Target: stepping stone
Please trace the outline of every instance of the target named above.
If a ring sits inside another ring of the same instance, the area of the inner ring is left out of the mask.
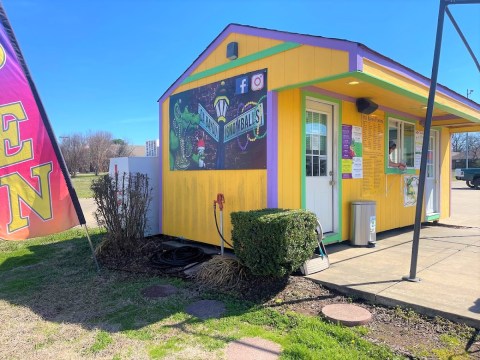
[[[226,360],[274,360],[278,359],[281,353],[282,349],[280,345],[271,341],[260,338],[243,338],[230,343],[229,344],[226,350]]]
[[[353,326],[364,325],[372,320],[372,314],[367,310],[363,308],[356,305],[350,304],[331,304],[323,307],[322,312],[325,317],[331,321],[336,323],[340,323],[346,326],[352,327]]]
[[[220,301],[212,300],[201,300],[196,302],[189,305],[186,309],[187,313],[203,320],[211,318],[219,318],[225,313],[226,309],[224,303]]]
[[[153,285],[142,290],[142,295],[145,297],[153,299],[158,298],[167,297],[176,293],[177,293],[177,289],[175,286],[169,285]]]

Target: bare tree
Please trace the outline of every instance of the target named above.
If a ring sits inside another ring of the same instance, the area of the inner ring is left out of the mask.
[[[464,133],[455,133],[451,135],[452,151],[455,152],[461,152],[465,151],[466,141],[466,134]]]
[[[84,135],[80,133],[72,133],[72,134],[61,136],[60,139],[61,139],[60,148],[66,164],[68,170],[71,176],[75,177],[78,172],[82,169],[85,169],[88,165],[88,154],[86,150],[87,146],[87,141]]]
[[[478,132],[476,133],[469,133],[468,147],[469,149],[469,157],[474,161],[480,159],[480,133]]]
[[[123,139],[113,139],[112,142],[111,153],[112,151],[111,157],[127,157],[131,155],[133,151],[133,147],[129,144],[127,140]]]
[[[109,159],[111,156],[112,134],[106,131],[98,131],[94,133],[89,133],[87,137],[88,141],[89,150],[90,158],[90,162],[96,175],[101,171],[107,171],[108,167]]]

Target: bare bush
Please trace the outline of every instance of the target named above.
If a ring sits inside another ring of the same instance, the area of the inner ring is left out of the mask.
[[[139,240],[143,239],[147,224],[147,213],[151,200],[151,194],[152,190],[149,185],[148,176],[140,173],[130,174],[123,173],[122,177],[117,174],[113,177],[106,175],[100,177],[92,182],[93,197],[97,207],[95,217],[99,226],[104,226],[107,231],[107,235],[97,250],[100,256],[104,251],[113,256],[120,256],[129,255],[137,251]]]
[[[223,256],[215,256],[210,260],[201,264],[199,269],[195,275],[195,280],[199,283],[205,286],[213,289],[230,291],[228,290],[239,290],[248,276],[248,269],[239,263],[236,259]]]

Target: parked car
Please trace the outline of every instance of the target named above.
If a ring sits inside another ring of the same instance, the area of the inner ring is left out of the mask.
[[[463,168],[459,169],[455,169],[455,178],[458,180],[462,180],[466,181],[467,186],[478,190],[480,189],[480,168]]]

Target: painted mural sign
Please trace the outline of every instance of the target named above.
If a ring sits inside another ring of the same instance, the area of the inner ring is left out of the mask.
[[[357,126],[347,125],[342,125],[342,179],[363,178],[363,162],[362,155],[363,151],[362,142],[362,128]]]
[[[267,70],[263,69],[234,77],[170,96],[170,110],[169,119],[170,123],[169,144],[171,170],[217,170],[240,169],[266,169],[266,147],[267,81]]]
[[[419,181],[419,177],[415,175],[404,175],[403,179],[404,191],[404,207],[406,207],[415,206],[417,201],[418,187]]]

